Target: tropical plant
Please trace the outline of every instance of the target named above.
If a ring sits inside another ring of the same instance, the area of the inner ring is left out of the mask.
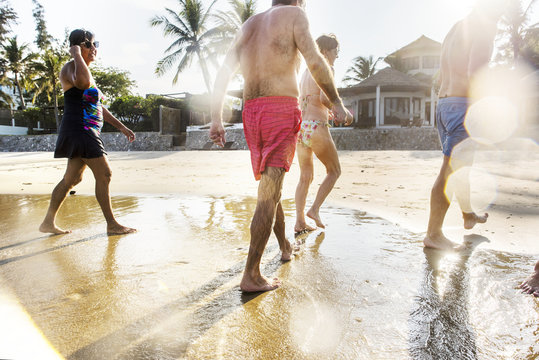
[[[34,4],[34,8],[32,13],[36,23],[36,33],[37,33],[35,42],[40,50],[45,50],[49,49],[52,44],[53,38],[47,31],[46,22],[44,18],[44,9],[42,5],[36,0],[32,0],[33,4]]]
[[[112,103],[117,99],[115,98],[132,95],[131,88],[135,86],[136,82],[130,78],[130,72],[111,67],[105,67],[97,66],[92,68],[92,75],[98,87],[104,95],[106,103]]]
[[[16,13],[10,6],[8,2],[4,0],[0,0],[0,42],[2,42],[6,39],[6,35],[11,31],[10,28],[12,24],[16,23],[18,17]]]
[[[523,52],[527,52],[528,57],[534,54],[529,54],[530,50],[539,52],[539,49],[533,49],[533,42],[537,43],[537,39],[533,38],[537,36],[538,22],[528,27],[528,22],[534,6],[538,0],[530,0],[527,6],[523,8],[521,0],[510,0],[507,10],[501,20],[501,33],[503,41],[498,53],[497,60],[503,62],[508,62],[511,64],[518,62]]]
[[[45,50],[40,56],[38,60],[33,65],[33,72],[35,77],[32,80],[35,87],[32,102],[35,103],[39,95],[45,94],[49,103],[52,102],[54,109],[54,114],[57,127],[59,129],[60,121],[58,103],[59,94],[61,94],[61,86],[58,76],[62,67],[70,58],[69,54],[61,48]]]
[[[406,73],[407,70],[404,62],[401,55],[397,52],[390,55],[384,58],[384,62],[385,62],[393,69],[401,72]]]
[[[172,82],[176,84],[178,80],[179,74],[189,66],[195,56],[198,58],[199,63],[207,89],[211,94],[211,80],[207,64],[207,58],[212,52],[209,46],[211,40],[219,34],[219,28],[216,27],[208,29],[211,12],[213,6],[217,0],[212,1],[207,9],[205,10],[201,0],[178,0],[180,8],[177,12],[166,7],[165,10],[169,17],[165,16],[155,16],[150,23],[152,27],[162,27],[165,36],[172,36],[174,39],[172,43],[165,51],[166,56],[158,61],[155,72],[158,76],[162,76],[172,67],[177,63],[176,72]]]
[[[151,115],[153,108],[153,99],[148,99],[138,96],[133,96],[124,96],[116,98],[109,108],[109,110],[129,128],[135,131],[145,130],[143,127],[145,119],[151,120]]]
[[[7,73],[12,75],[13,77],[9,80],[13,86],[18,91],[19,97],[20,107],[24,110],[26,106],[23,94],[23,89],[27,90],[27,83],[25,80],[31,75],[32,69],[32,63],[37,54],[29,52],[28,44],[26,43],[19,45],[17,41],[17,36],[12,38],[7,40],[7,43],[1,45],[1,55],[6,61],[6,67]]]
[[[346,72],[343,82],[350,84],[351,83],[358,83],[362,81],[375,74],[376,70],[376,66],[381,59],[381,58],[374,60],[374,57],[372,55],[368,57],[359,56],[353,59],[353,64]]]

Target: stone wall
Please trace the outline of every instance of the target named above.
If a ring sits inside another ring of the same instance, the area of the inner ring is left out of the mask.
[[[440,145],[437,130],[433,128],[402,128],[380,129],[361,129],[339,128],[332,128],[330,130],[335,143],[338,150],[440,150]],[[186,150],[199,150],[218,149],[216,146],[211,144],[207,130],[197,130],[188,132],[186,146]],[[242,129],[226,129],[226,148],[231,149],[247,149],[247,147]]]
[[[101,136],[107,151],[168,151],[173,150],[173,135],[161,135],[155,132],[140,132],[136,133],[136,141],[130,144],[122,133],[116,133],[102,133]],[[50,135],[38,135],[20,136],[16,135],[10,136],[0,136],[0,151],[7,152],[22,152],[45,151],[54,151],[57,135],[53,134]]]
[[[440,145],[437,132],[434,128],[403,128],[381,129],[363,129],[333,128],[330,130],[338,150],[440,150]],[[111,151],[169,151],[174,150],[173,135],[161,135],[156,132],[138,132],[136,142],[129,143],[122,133],[103,133],[102,137],[106,150]],[[54,151],[57,135],[53,135],[5,136],[0,136],[0,151],[11,152]],[[209,150],[218,148],[209,141],[208,130],[193,130],[187,132],[185,150]],[[226,149],[235,150],[241,149],[246,151],[247,147],[242,128],[226,129]]]

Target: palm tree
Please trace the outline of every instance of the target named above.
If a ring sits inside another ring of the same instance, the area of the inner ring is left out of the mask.
[[[529,27],[527,27],[528,20],[531,13],[533,5],[536,3],[536,0],[530,0],[528,6],[523,10],[521,0],[511,0],[507,9],[507,11],[502,18],[501,22],[502,30],[502,36],[507,38],[506,42],[501,47],[502,53],[499,57],[510,61],[514,63],[518,61],[523,50],[526,44],[527,33],[537,27],[539,23],[537,23]]]
[[[353,65],[347,70],[346,75],[343,79],[343,82],[350,83],[358,83],[364,80],[373,75],[376,71],[376,66],[381,59],[381,58],[374,60],[373,56],[371,55],[368,57],[359,56],[353,59]]]
[[[35,89],[34,96],[32,101],[35,102],[37,97],[41,94],[45,93],[49,102],[53,101],[56,124],[58,130],[60,122],[58,107],[58,98],[61,91],[61,87],[58,75],[63,65],[69,60],[70,56],[65,50],[59,49],[53,49],[51,50],[45,50],[40,56],[39,60],[33,63],[33,69],[36,77],[32,79]]]
[[[407,72],[404,62],[400,53],[394,53],[384,58],[384,62],[386,62],[392,69],[405,73]]]
[[[17,42],[17,36],[7,40],[7,44],[1,44],[1,55],[7,61],[5,66],[8,73],[12,73],[13,77],[10,81],[17,90],[19,94],[19,98],[21,109],[25,110],[26,106],[22,92],[22,88],[26,88],[25,83],[25,79],[30,73],[32,69],[30,65],[37,55],[33,53],[26,54],[28,49],[28,44],[23,44],[19,45]]]
[[[173,36],[174,40],[170,46],[165,50],[165,54],[169,53],[158,62],[155,72],[160,77],[169,70],[174,64],[178,63],[173,81],[174,85],[177,81],[180,73],[184,70],[191,64],[193,57],[197,57],[201,68],[207,89],[211,94],[211,81],[206,59],[212,51],[209,47],[210,41],[220,32],[217,27],[207,30],[211,9],[217,0],[213,0],[207,10],[205,10],[201,0],[178,0],[180,6],[180,10],[176,12],[168,8],[164,8],[170,17],[164,16],[155,16],[151,21],[151,26],[155,27],[159,26],[163,28],[163,32],[165,36]]]
[[[230,45],[233,41],[237,33],[245,22],[252,16],[256,14],[256,10],[257,0],[229,0],[232,9],[228,11],[219,11],[214,16],[217,20],[218,27],[220,31],[219,35],[215,38],[210,47],[215,52],[211,58],[213,60],[219,55],[225,54]]]
[[[0,0],[0,42],[4,42],[6,34],[10,32],[10,28],[13,23],[16,23],[17,18],[18,18],[16,13],[9,5],[5,0]]]

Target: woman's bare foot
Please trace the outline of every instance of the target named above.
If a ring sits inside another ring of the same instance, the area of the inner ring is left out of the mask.
[[[123,226],[117,223],[114,224],[108,225],[107,226],[107,234],[110,235],[116,235],[127,234],[137,232],[137,230],[136,229]]]
[[[474,213],[463,213],[464,224],[464,228],[469,230],[473,228],[477,223],[484,223],[486,222],[488,217],[488,213],[486,213],[482,216],[480,216]]]
[[[309,226],[305,221],[301,221],[297,220],[296,225],[295,223],[294,230],[295,234],[309,232],[316,230],[316,228]]]
[[[65,230],[58,227],[53,223],[54,224],[48,224],[44,222],[40,225],[39,230],[39,231],[45,233],[60,234],[64,234],[71,233],[71,230]]]
[[[431,235],[427,234],[423,241],[425,247],[443,250],[458,251],[463,247],[455,243],[446,238],[442,233],[435,235]]]
[[[535,273],[526,280],[520,285],[520,287],[525,293],[534,295],[535,297],[539,297],[539,262],[538,262],[535,267]]]
[[[318,212],[316,212],[311,208],[307,213],[306,215],[310,218],[314,220],[317,226],[321,228],[325,228],[325,226],[322,222],[321,220]]]
[[[257,277],[259,278],[254,279],[246,276],[245,272],[240,285],[240,289],[244,292],[261,292],[274,290],[278,288],[281,284],[280,280],[277,277],[270,281],[266,278],[262,276]]]

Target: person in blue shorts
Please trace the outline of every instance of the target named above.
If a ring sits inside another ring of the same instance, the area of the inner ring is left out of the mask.
[[[466,113],[470,104],[469,91],[474,75],[488,64],[492,55],[494,41],[497,29],[497,23],[502,13],[502,7],[494,6],[487,0],[483,0],[478,2],[470,14],[465,18],[455,24],[446,36],[442,45],[440,73],[440,85],[439,98],[436,114],[436,121],[443,152],[443,163],[439,174],[432,188],[430,203],[430,214],[427,232],[423,242],[425,247],[447,250],[457,250],[459,246],[445,237],[442,231],[443,222],[451,201],[452,195],[445,192],[449,176],[458,169],[472,165],[473,159],[473,145],[469,146],[469,136],[464,123]],[[489,214],[479,215],[474,213],[470,205],[469,192],[469,181],[455,193],[463,215],[465,229],[471,229],[478,223],[485,223]],[[453,158],[456,145],[469,147],[466,151],[459,151],[458,159]]]

